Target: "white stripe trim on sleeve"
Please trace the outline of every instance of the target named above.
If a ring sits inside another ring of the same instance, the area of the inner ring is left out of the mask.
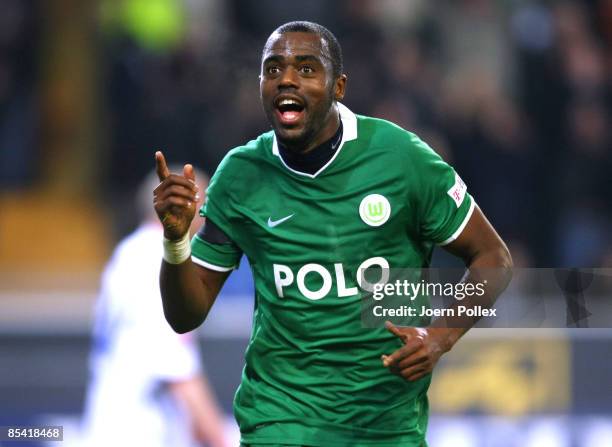
[[[466,226],[474,210],[475,206],[475,201],[472,196],[470,207],[462,223],[452,235],[444,241],[438,244],[439,246],[443,246],[448,244],[452,242],[458,238]]]
[[[208,269],[219,272],[228,272],[233,270],[238,266],[226,267],[219,266],[212,264],[211,264],[196,257],[192,255],[191,260],[192,258],[192,262]]]

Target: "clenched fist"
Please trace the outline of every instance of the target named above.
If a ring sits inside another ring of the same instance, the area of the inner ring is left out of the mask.
[[[156,171],[161,183],[154,189],[154,208],[164,228],[164,236],[170,240],[178,240],[188,232],[196,211],[199,194],[199,189],[196,184],[194,171],[192,165],[186,164],[183,169],[183,174],[171,174],[168,169],[164,155],[159,151],[155,153]]]

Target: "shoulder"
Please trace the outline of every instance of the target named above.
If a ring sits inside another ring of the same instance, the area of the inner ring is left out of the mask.
[[[241,146],[236,147],[230,150],[225,156],[217,168],[215,175],[221,172],[225,176],[244,174],[244,169],[252,169],[256,168],[256,163],[261,162],[269,158],[272,154],[273,132],[269,131],[260,135],[254,139]]]
[[[235,195],[242,191],[252,189],[252,184],[262,175],[261,173],[265,166],[272,163],[272,152],[273,132],[271,131],[261,135],[245,144],[231,149],[225,156],[217,168],[210,181],[207,192],[208,197],[221,194],[224,195]]]
[[[417,135],[388,120],[360,115],[357,115],[359,134],[359,139],[373,149],[381,149],[389,153],[396,155],[401,161],[413,163],[417,163],[425,161],[430,158],[439,158],[436,152],[425,142]]]
[[[141,253],[142,248],[149,248],[152,242],[160,241],[163,236],[163,232],[162,227],[154,223],[143,222],[134,231],[121,240],[117,247],[117,252],[122,254],[134,252],[138,252]]]
[[[408,141],[413,134],[400,126],[390,121],[384,119],[361,115],[356,115],[358,124],[359,136],[371,137],[377,139],[374,141],[386,141],[390,139],[398,139],[401,141]]]
[[[150,259],[159,259],[163,251],[161,241],[163,237],[163,230],[155,225],[141,224],[138,228],[119,242],[113,252],[107,266],[109,270],[126,270],[133,271],[136,265],[141,265]]]

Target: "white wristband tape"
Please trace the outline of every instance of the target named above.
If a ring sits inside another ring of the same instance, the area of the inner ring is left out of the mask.
[[[164,251],[163,258],[168,264],[180,264],[187,260],[191,255],[190,237],[187,231],[182,238],[177,240],[170,240],[164,237],[163,242]]]

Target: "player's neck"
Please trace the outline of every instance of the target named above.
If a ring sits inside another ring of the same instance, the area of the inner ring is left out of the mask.
[[[288,148],[278,140],[278,147],[280,155],[287,166],[296,171],[313,175],[317,172],[332,159],[339,148],[343,133],[343,127],[340,121],[333,135],[323,142],[310,150],[306,152],[296,152]]]
[[[317,148],[324,144],[334,137],[340,127],[341,123],[338,107],[334,104],[329,111],[326,123],[318,133],[312,137],[298,142],[281,142],[286,149],[296,154],[307,154]]]

